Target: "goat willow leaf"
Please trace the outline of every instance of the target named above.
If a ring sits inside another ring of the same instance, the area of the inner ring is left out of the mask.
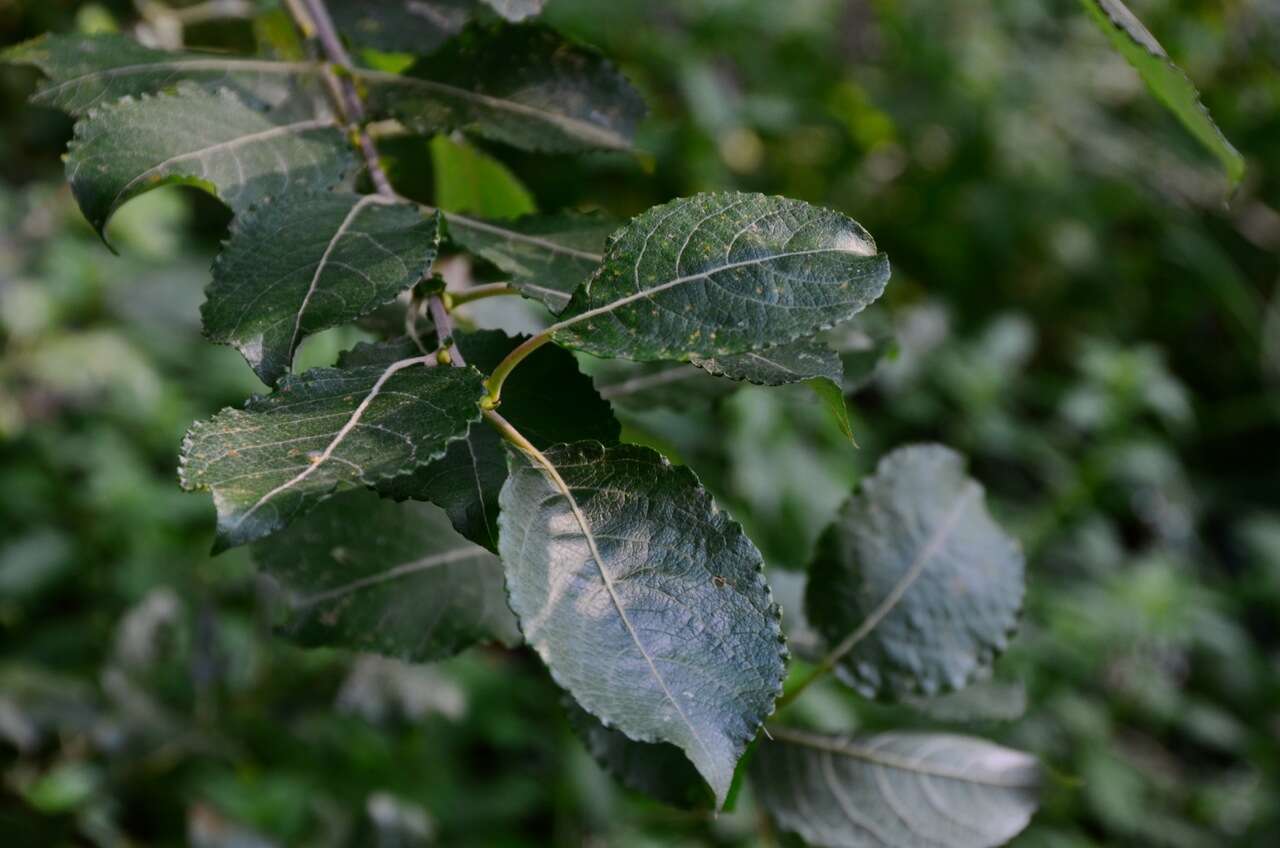
[[[567,214],[525,217],[512,221],[495,222],[446,213],[448,231],[452,239],[468,250],[491,262],[512,276],[511,284],[524,295],[541,302],[554,312],[562,310],[569,301],[573,291],[600,265],[606,237],[617,228],[615,222],[592,216]]]
[[[558,683],[587,711],[636,741],[672,743],[684,751],[723,805],[738,761],[780,693],[786,655],[779,614],[764,578],[761,555],[735,522],[718,510],[688,468],[676,468],[649,448],[581,442],[553,447],[544,454],[548,464],[513,450],[510,476],[502,492],[499,536],[511,603],[527,642],[537,650]]]
[[[238,213],[270,195],[329,187],[338,181],[353,163],[353,150],[331,116],[298,120],[253,108],[229,90],[210,92],[183,85],[176,93],[128,99],[97,110],[76,125],[76,135],[67,154],[67,174],[80,208],[100,234],[114,211],[131,198],[164,184],[179,183],[204,186]]]
[[[1104,32],[1115,48],[1137,72],[1153,95],[1166,106],[1200,143],[1221,162],[1232,185],[1239,184],[1246,166],[1243,157],[1223,134],[1202,102],[1195,86],[1181,69],[1173,63],[1164,49],[1151,33],[1121,0],[1080,0],[1090,16]]]
[[[962,456],[937,444],[902,447],[881,459],[876,471],[842,507],[833,525],[822,535],[810,574],[806,602],[807,617],[840,657],[835,671],[842,680],[865,696],[899,696],[920,692],[930,695],[964,686],[1002,651],[1017,623],[1023,597],[1024,561],[1018,544],[995,523],[984,506],[982,487],[966,475]]]
[[[620,731],[606,726],[568,698],[564,698],[570,724],[586,749],[601,767],[625,787],[677,807],[688,808],[709,808],[715,803],[706,783],[692,764],[679,748],[667,743],[650,743],[633,741]]]
[[[608,444],[617,442],[621,430],[607,403],[595,392],[591,380],[580,372],[572,353],[547,345],[532,354],[508,382],[503,394],[502,414],[537,447],[545,448],[556,442],[592,440]],[[454,527],[468,539],[497,551],[499,495],[508,475],[506,450],[496,429],[486,426],[472,428],[465,439],[450,445],[445,455],[415,472],[386,481],[378,490],[390,497],[432,501],[445,509]],[[467,363],[486,374],[521,341],[494,330],[455,335],[455,340]]]
[[[360,0],[360,2],[342,2],[330,4],[332,16],[343,35],[356,44],[383,50],[424,54],[430,53],[462,30],[474,15],[477,0]]]
[[[274,105],[288,99],[292,77],[318,77],[321,66],[312,62],[286,62],[237,57],[224,54],[168,51],[149,48],[128,37],[116,34],[46,34],[0,52],[0,62],[35,66],[48,78],[32,97],[33,102],[57,108],[78,116],[127,96],[134,97],[176,85],[180,81],[221,85],[243,95]]]
[[[757,351],[709,359],[693,356],[692,363],[711,374],[758,385],[773,386],[804,382],[810,386],[846,436],[852,440],[853,435],[843,394],[844,369],[841,357],[835,350],[814,339],[802,339],[790,343]]]
[[[478,642],[496,641],[512,647],[520,641],[515,619],[506,605],[502,566],[496,557],[455,534],[439,508],[423,503],[395,504],[366,491],[353,491],[331,499],[278,534],[255,543],[252,554],[262,570],[273,578],[281,590],[283,616],[276,629],[290,639],[308,647],[327,646],[377,652],[416,662],[444,659]]]
[[[355,321],[410,287],[428,273],[439,243],[439,218],[436,212],[426,218],[414,204],[397,202],[375,194],[308,192],[277,197],[235,217],[228,243],[213,264],[213,279],[202,310],[205,332],[212,340],[236,346],[263,381],[273,385],[290,367],[297,347],[310,333]]]
[[[786,344],[850,318],[881,295],[889,275],[888,261],[862,227],[845,215],[793,200],[746,193],[712,193],[681,199],[650,209],[627,224],[610,238],[603,265],[574,295],[552,330],[556,342],[600,356],[629,358],[641,361],[721,357]]]
[[[471,27],[431,56],[419,60],[402,75],[369,71],[357,71],[357,78],[364,84],[371,113],[392,115],[418,132],[431,133],[459,129],[523,149],[551,152],[574,152],[598,149],[629,149],[634,130],[644,110],[643,101],[621,74],[595,51],[570,43],[548,28],[536,25],[509,25],[497,27]]]
[[[1038,804],[1039,767],[1032,756],[985,741],[957,735],[926,733],[886,733],[852,741],[784,728],[775,728],[772,740],[762,740],[751,764],[751,776],[758,799],[781,828],[799,835],[807,844],[829,848],[987,848],[1007,842],[1026,827]]]
[[[424,356],[385,365],[315,369],[284,379],[272,395],[252,398],[243,409],[227,409],[191,428],[184,441],[180,477],[184,488],[211,490],[219,518],[215,552],[248,542],[279,530],[338,490],[375,485],[394,475],[406,473],[442,455],[451,441],[463,437],[479,415],[478,403],[484,394],[481,375],[473,369],[424,367]]]

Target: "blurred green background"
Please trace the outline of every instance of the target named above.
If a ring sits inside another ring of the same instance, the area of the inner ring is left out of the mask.
[[[962,694],[895,709],[861,703],[835,685],[816,687],[796,709],[831,729],[916,725],[963,728],[1038,754],[1051,773],[1042,809],[1017,846],[1273,846],[1280,840],[1280,4],[1272,0],[1131,0],[1130,5],[1192,78],[1250,170],[1232,195],[1215,163],[1152,98],[1074,0],[549,0],[547,20],[615,57],[651,104],[636,156],[551,157],[408,138],[385,146],[399,184],[442,205],[496,215],[582,206],[625,217],[677,195],[730,187],[788,195],[847,212],[867,227],[893,260],[893,282],[867,326],[889,352],[850,400],[860,450],[851,451],[811,396],[786,390],[745,390],[692,409],[627,411],[628,433],[691,465],[761,547],[790,618],[812,542],[859,477],[889,448],[934,439],[966,452],[997,513],[1028,551],[1028,602],[1021,634],[990,680]],[[617,789],[576,743],[543,670],[532,653],[478,650],[433,668],[291,647],[272,638],[252,565],[242,549],[209,559],[214,514],[207,498],[177,489],[174,456],[186,425],[261,388],[235,352],[201,340],[197,305],[228,216],[214,200],[189,190],[157,191],[127,205],[114,223],[112,257],[80,218],[60,173],[70,121],[25,103],[34,74],[5,67],[0,79],[0,845],[743,846],[784,842],[758,820],[748,797],[720,817],[672,810]],[[244,45],[271,35],[239,19],[177,21],[155,4],[0,1],[0,44],[47,30],[134,28],[196,46]],[[358,336],[342,331],[319,336],[303,350],[305,363],[325,363]],[[272,3],[223,3],[228,12]]]

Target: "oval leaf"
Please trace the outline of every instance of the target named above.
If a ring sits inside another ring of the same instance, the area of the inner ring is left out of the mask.
[[[506,25],[491,27],[471,27],[429,57],[420,60],[403,74],[358,70],[354,73],[365,89],[370,113],[392,115],[416,131],[428,134],[459,129],[523,149],[551,152],[574,152],[597,149],[627,150],[644,110],[643,101],[614,66],[594,51],[568,42],[548,28],[537,25]]]
[[[957,735],[924,733],[887,733],[852,741],[785,728],[772,728],[773,740],[762,740],[751,764],[752,783],[762,804],[781,828],[797,834],[810,845],[832,848],[987,848],[1005,843],[1025,828],[1038,805],[1039,769],[1034,757],[981,740]]]
[[[786,344],[848,319],[881,295],[889,275],[888,261],[862,227],[846,216],[798,201],[756,194],[712,193],[679,200],[651,209],[634,219],[611,238],[602,267],[578,290],[551,329],[556,342],[600,356],[642,360],[714,358]]]
[[[511,475],[501,494],[500,545],[512,605],[527,641],[538,651],[556,680],[590,713],[638,742],[668,742],[682,749],[724,804],[737,761],[772,708],[781,687],[786,655],[777,609],[763,576],[761,556],[739,526],[716,508],[689,469],[673,467],[654,451],[636,446],[604,447],[597,443],[583,442],[551,448],[542,460],[512,451]]]
[[[930,695],[964,686],[1005,648],[1018,619],[1024,591],[1024,561],[1018,544],[995,523],[985,508],[982,487],[966,475],[962,456],[938,444],[899,448],[881,459],[876,471],[846,503],[820,541],[810,575],[805,604],[809,620],[833,648],[829,656],[842,680],[867,697],[895,696],[919,692]]]
[[[441,509],[425,503],[392,503],[364,490],[335,497],[280,533],[253,545],[253,557],[263,572],[273,577],[282,595],[283,617],[276,627],[286,637],[307,647],[324,646],[373,651],[416,662],[443,659],[479,642],[496,641],[511,647],[520,642],[514,617],[506,605],[501,563],[496,557],[455,534]]]
[[[158,186],[174,183],[198,185],[210,190],[235,211],[241,211],[271,195],[333,186],[354,162],[352,149],[335,120],[328,116],[298,120],[252,108],[230,91],[209,92],[183,85],[177,93],[126,99],[96,111],[78,123],[66,160],[68,179],[83,213],[101,234],[111,214],[129,199]]]
[[[473,369],[426,367],[427,356],[380,366],[315,369],[284,379],[272,395],[252,398],[243,409],[225,409],[211,419],[194,424],[184,440],[180,477],[184,488],[210,490],[219,515],[215,552],[274,533],[338,490],[376,484],[389,477],[408,472],[442,455],[450,442],[465,435],[470,424],[479,419],[478,403],[485,393],[481,375]]]
[[[414,204],[393,201],[376,194],[309,192],[276,197],[234,218],[228,243],[213,264],[213,277],[202,312],[205,332],[212,340],[236,346],[265,384],[274,384],[291,366],[295,350],[307,335],[347,323],[373,311],[428,274],[439,243],[439,215],[424,216]]]

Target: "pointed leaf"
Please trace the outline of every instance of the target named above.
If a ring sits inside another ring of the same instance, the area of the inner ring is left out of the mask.
[[[336,491],[380,483],[386,478],[409,472],[444,454],[449,442],[464,436],[470,423],[479,419],[478,403],[484,394],[481,375],[473,369],[426,367],[427,356],[380,366],[315,369],[284,379],[272,395],[252,398],[243,409],[226,409],[208,421],[196,422],[185,437],[180,476],[184,488],[211,490],[218,515],[216,552],[278,531]]]
[[[763,350],[707,359],[695,356],[691,360],[693,364],[714,375],[760,385],[773,386],[805,381],[830,412],[845,435],[852,440],[853,435],[842,391],[844,379],[843,363],[838,353],[822,343],[812,339],[801,339],[796,341]]]
[[[262,571],[274,578],[283,596],[283,618],[277,629],[288,638],[307,647],[326,646],[377,652],[416,662],[443,659],[479,642],[496,641],[512,647],[520,641],[515,619],[506,605],[501,563],[496,557],[454,534],[445,515],[436,507],[420,503],[394,504],[364,490],[334,497],[280,533],[254,544],[253,554]]]
[[[454,214],[446,214],[447,230],[454,241],[512,275],[511,284],[524,295],[541,302],[554,312],[562,311],[573,293],[601,263],[605,240],[616,228],[616,223],[599,217],[568,214],[522,218],[514,221],[493,222]]]
[[[777,609],[763,576],[761,555],[735,522],[719,511],[688,469],[675,467],[648,448],[582,442],[550,448],[543,460],[512,451],[510,476],[501,494],[500,551],[506,569],[510,600],[527,641],[546,662],[553,676],[588,712],[637,741],[672,743],[683,750],[724,804],[737,761],[770,711],[780,690],[786,655]]]
[[[987,848],[1005,843],[1025,828],[1038,805],[1039,767],[1032,756],[981,740],[952,734],[886,733],[853,741],[785,728],[774,728],[772,741],[762,740],[751,766],[751,778],[760,802],[782,829],[795,833],[811,845],[832,848]]]
[[[210,93],[185,85],[176,93],[124,100],[98,110],[76,125],[76,136],[67,154],[67,174],[80,208],[100,233],[112,213],[128,199],[161,185],[175,183],[199,185],[210,190],[237,212],[271,195],[328,187],[337,182],[353,163],[353,151],[332,116],[297,120],[252,109],[229,90]]]
[[[612,237],[602,267],[575,294],[552,331],[556,342],[597,355],[642,360],[712,358],[777,346],[810,335],[852,317],[881,294],[889,276],[888,261],[861,226],[848,217],[798,201],[755,194],[712,193],[679,200],[651,209],[634,219]]]
[[[393,201],[376,194],[309,192],[275,198],[235,217],[228,243],[213,264],[213,277],[202,312],[205,332],[212,340],[237,347],[264,383],[274,384],[291,366],[295,350],[306,336],[324,329],[349,323],[397,296],[428,273],[439,242],[439,214],[425,217],[414,204]]]
[[[430,139],[435,204],[443,211],[465,213],[503,218],[513,218],[537,211],[535,201],[518,177],[502,162],[463,140],[458,140],[442,134]]]
[[[244,96],[275,105],[288,98],[293,77],[318,78],[322,67],[315,62],[285,62],[230,56],[223,54],[158,50],[144,46],[132,39],[118,34],[47,34],[0,52],[0,62],[35,66],[49,79],[33,94],[32,101],[79,116],[128,96],[134,97],[174,86],[183,80],[226,87]]]
[[[1017,623],[1024,591],[1024,559],[1017,543],[995,523],[985,508],[982,487],[965,474],[963,457],[939,445],[918,445],[897,449],[883,458],[876,471],[842,507],[833,525],[823,534],[811,571],[806,601],[807,617],[833,648],[838,677],[867,697],[895,697],[918,692],[930,695],[964,686],[1003,651]]]
[[[544,346],[526,359],[504,389],[501,413],[539,449],[564,440],[593,440],[608,444],[616,443],[621,430],[608,404],[597,395],[589,378],[581,373],[571,353],[552,346]],[[377,488],[385,495],[399,499],[427,500],[444,508],[459,533],[491,550],[498,550],[498,497],[508,476],[507,454],[500,436],[491,426],[472,427],[465,439],[450,445],[445,456],[410,474],[387,480]],[[525,337],[509,337],[496,330],[455,335],[455,340],[467,363],[487,374]]]
[[[365,88],[371,113],[392,115],[417,131],[430,134],[457,128],[524,149],[551,152],[575,152],[596,149],[627,150],[644,108],[638,94],[611,64],[591,49],[569,43],[549,28],[535,25],[508,25],[497,27],[472,27],[429,57],[420,60],[403,75],[357,70],[356,75]]]
[[[706,783],[692,764],[679,748],[667,743],[650,743],[633,741],[620,731],[608,727],[580,707],[570,698],[565,698],[565,708],[571,725],[586,749],[601,767],[627,788],[675,806],[685,808],[711,808],[714,803]]]
[[[1221,162],[1233,187],[1241,181],[1245,168],[1244,159],[1220,130],[1202,102],[1194,85],[1182,70],[1172,62],[1162,46],[1121,0],[1081,0],[1090,16],[1106,34],[1113,45],[1137,71],[1152,94],[1168,108],[1200,143]]]

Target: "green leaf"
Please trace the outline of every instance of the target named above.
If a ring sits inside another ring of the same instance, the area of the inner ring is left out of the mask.
[[[817,338],[837,352],[842,362],[844,393],[851,394],[865,387],[873,378],[885,358],[891,355],[896,343],[892,322],[880,307],[872,307],[859,315],[852,321],[837,326],[820,334]]]
[[[602,253],[607,236],[616,229],[616,223],[600,217],[563,213],[557,215],[522,218],[514,221],[493,222],[452,214],[446,214],[447,229],[453,240],[511,275],[511,284],[524,295],[541,302],[554,312],[562,310],[567,304],[574,289],[581,285],[603,260]]]
[[[854,740],[814,734],[788,728],[771,728],[773,740],[762,740],[751,764],[751,775],[757,798],[781,828],[796,834],[811,845],[832,848],[985,848],[1006,843],[1026,827],[1037,807],[1040,770],[1033,756],[974,738],[938,733],[887,733]]]
[[[618,730],[607,727],[569,698],[565,698],[565,709],[571,725],[588,752],[599,765],[625,787],[674,806],[685,808],[711,808],[714,803],[706,783],[689,760],[678,747],[665,743],[648,743],[634,741]]]
[[[387,51],[414,53],[424,55],[432,52],[461,31],[474,16],[477,0],[360,0],[360,2],[341,2],[328,4],[338,29],[345,37],[356,44]]]
[[[508,25],[497,27],[471,27],[434,54],[418,61],[403,75],[366,71],[357,72],[357,78],[364,84],[371,113],[394,116],[416,131],[428,134],[459,129],[524,149],[551,152],[574,152],[597,149],[629,149],[635,127],[644,112],[643,102],[623,76],[595,51],[568,42],[548,28],[535,25]]]
[[[430,140],[430,147],[435,184],[434,201],[440,209],[450,212],[462,212],[497,218],[516,217],[536,211],[536,205],[532,196],[522,183],[503,163],[468,144],[440,135]]]
[[[717,378],[690,364],[666,362],[635,362],[584,357],[584,366],[591,375],[602,398],[621,407],[639,410],[661,407],[680,410],[703,404],[730,394],[738,388],[732,381]]]
[[[212,266],[213,277],[202,312],[206,336],[215,341],[236,346],[265,384],[273,384],[290,369],[294,354],[306,335],[356,320],[409,288],[428,273],[439,243],[439,214],[424,215],[414,204],[393,201],[376,194],[360,195],[344,192],[306,192],[271,199],[234,218],[229,241]]]
[[[162,185],[177,183],[198,185],[212,191],[237,213],[271,195],[326,188],[336,183],[353,164],[353,151],[332,116],[297,120],[252,108],[230,91],[208,92],[184,85],[175,93],[125,100],[97,110],[76,125],[76,136],[70,146],[65,165],[73,192],[87,219],[101,234],[111,214],[130,198]]]
[[[1220,130],[1203,104],[1194,85],[1182,70],[1172,62],[1162,46],[1121,0],[1081,0],[1089,15],[1106,34],[1114,46],[1137,71],[1152,94],[1168,108],[1194,137],[1221,162],[1232,185],[1237,185],[1244,175],[1245,160]]]
[[[843,394],[844,373],[842,359],[836,351],[813,339],[801,339],[790,343],[760,350],[714,358],[691,357],[692,363],[712,374],[737,381],[769,386],[803,382],[810,386],[823,404],[829,410],[846,437],[853,441],[853,435]]]
[[[713,192],[651,208],[612,236],[601,268],[579,289],[551,329],[555,342],[600,356],[642,360],[714,358],[785,344],[849,319],[881,295],[889,275],[888,261],[861,226],[848,217],[798,201],[755,194]]]
[[[218,515],[217,552],[276,532],[337,491],[371,485],[411,471],[444,454],[449,443],[466,435],[469,424],[480,418],[478,403],[485,394],[480,373],[473,369],[425,367],[429,357],[415,357],[385,365],[315,369],[284,379],[272,395],[252,398],[243,409],[226,409],[211,419],[194,424],[185,437],[180,476],[184,488],[211,490]]]
[[[0,62],[35,66],[49,79],[33,94],[32,101],[79,116],[128,96],[134,97],[174,86],[182,80],[224,86],[240,94],[275,106],[290,97],[292,76],[318,77],[321,67],[313,62],[284,62],[228,56],[224,54],[167,51],[150,48],[119,34],[48,34],[0,51]]]
[[[272,577],[281,591],[284,613],[277,630],[290,639],[307,647],[328,646],[383,653],[417,663],[447,658],[478,642],[495,641],[511,647],[520,642],[515,619],[506,605],[501,563],[496,557],[456,535],[439,508],[423,503],[392,503],[366,491],[355,491],[333,498],[280,533],[254,544],[252,553],[261,570]]]
[[[937,444],[899,448],[881,459],[876,471],[842,507],[835,521],[822,537],[810,573],[806,602],[807,617],[831,646],[838,677],[867,697],[933,694],[963,687],[1004,649],[1018,621],[1024,590],[1024,561],[1018,544],[994,522],[985,508],[982,487],[966,475],[962,456]]]
[[[544,460],[512,451],[511,476],[502,490],[499,539],[511,603],[525,637],[547,664],[554,678],[590,713],[638,742],[670,742],[683,750],[723,804],[738,760],[768,714],[780,691],[786,656],[778,612],[763,576],[762,557],[738,525],[719,510],[688,468],[676,468],[649,448],[581,442],[549,449]]]
[[[608,405],[596,393],[589,378],[581,373],[571,353],[552,346],[544,346],[528,357],[504,389],[501,413],[539,449],[564,441],[595,440],[609,445],[617,441],[621,430]],[[397,477],[379,486],[379,491],[391,497],[430,501],[444,508],[458,533],[496,552],[498,544],[498,497],[508,476],[506,452],[500,435],[492,427],[472,427],[466,438],[450,446],[444,457],[408,475]],[[467,363],[487,374],[525,337],[511,338],[496,330],[455,335],[455,340]]]

